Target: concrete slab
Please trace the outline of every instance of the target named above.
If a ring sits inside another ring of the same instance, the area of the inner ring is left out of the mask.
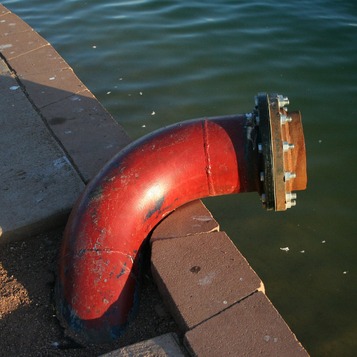
[[[51,45],[13,13],[6,13],[2,17],[0,24],[2,31],[0,35],[0,49],[8,64],[17,76],[29,100],[40,114],[51,132],[77,169],[84,181],[88,182],[108,160],[131,141],[123,129],[102,106],[75,74],[72,69]]]
[[[152,270],[154,279],[165,301],[168,305],[176,321],[183,331],[190,329],[222,311],[258,290],[264,290],[263,283],[234,245],[227,235],[223,231],[205,234],[154,241],[152,245]]]
[[[0,155],[1,198],[0,203],[0,241],[3,242],[7,240],[34,234],[63,222],[74,202],[84,187],[83,182],[68,160],[65,154],[51,135],[38,113],[33,108],[16,80],[11,74],[5,63],[0,59],[0,89],[1,93],[0,100],[1,109],[0,113],[1,139],[2,148]]]
[[[101,105],[89,90],[86,90],[70,96],[46,107],[40,110],[52,131],[65,148],[68,154],[72,159],[85,181],[89,181],[106,162],[131,141],[123,129]]]
[[[6,8],[2,6],[1,8],[3,12],[0,23],[0,37],[3,38],[11,34],[23,32],[28,31],[32,31],[32,28],[25,22],[21,20],[20,20],[18,16],[8,11],[7,10]]]
[[[130,139],[121,127],[101,105],[74,73],[72,69],[50,44],[21,19],[0,5],[0,52],[7,62],[1,61],[0,86],[1,95],[0,102],[1,106],[0,121],[2,128],[3,148],[0,155],[2,165],[0,169],[2,194],[0,202],[0,225],[2,232],[0,242],[37,233],[58,224],[65,219],[84,186],[112,156],[129,143]]]
[[[0,5],[0,17],[8,13],[10,13],[10,11],[5,7],[1,4]]]
[[[265,295],[261,292],[257,292],[247,298],[201,324],[185,334],[184,344],[193,356],[202,356],[206,357],[227,356],[308,356],[308,354],[298,341],[285,322]]]
[[[41,108],[64,99],[73,94],[86,90],[85,86],[74,73],[72,69],[54,49],[51,45],[46,45],[28,53],[8,60],[9,65],[14,69],[25,88],[27,93],[37,108]]]
[[[197,201],[190,202],[180,207],[162,221],[160,223],[153,231],[151,237],[151,243],[159,239],[165,239],[175,237],[179,237],[203,233],[207,233],[215,231],[219,231],[219,223],[215,220],[210,212],[200,200],[195,200]]]
[[[101,356],[102,357],[140,357],[138,356],[147,357],[183,357],[187,356],[183,352],[178,342],[178,338],[176,334],[172,333],[169,333],[164,335],[156,337],[152,339],[137,343],[108,353]]]
[[[0,35],[1,41],[0,49],[4,57],[10,60],[21,55],[27,54],[34,50],[42,47],[48,45],[48,42],[44,39],[37,33],[31,29],[22,33],[19,37],[18,33],[11,33],[7,35]]]

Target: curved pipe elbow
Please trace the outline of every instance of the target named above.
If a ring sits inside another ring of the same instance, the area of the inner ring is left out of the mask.
[[[148,135],[131,144],[112,158],[89,184],[73,209],[66,227],[60,253],[59,276],[56,289],[57,308],[63,322],[85,339],[93,342],[101,342],[114,339],[120,336],[136,305],[139,269],[138,264],[142,243],[156,225],[173,210],[187,202],[204,197],[252,191],[261,191],[258,142],[259,134],[256,123],[251,114],[189,121],[173,125]]]

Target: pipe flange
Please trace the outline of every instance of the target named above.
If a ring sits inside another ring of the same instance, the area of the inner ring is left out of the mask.
[[[289,100],[288,98],[278,94],[273,94],[259,93],[256,98],[256,121],[261,142],[258,143],[258,150],[262,156],[260,172],[259,174],[261,183],[260,192],[263,204],[266,209],[271,210],[281,211],[296,205],[296,193],[291,192],[294,190],[304,190],[307,184],[306,163],[306,152],[302,127],[301,116],[299,112],[288,112],[287,107]]]

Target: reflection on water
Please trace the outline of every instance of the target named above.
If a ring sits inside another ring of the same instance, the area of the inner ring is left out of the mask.
[[[294,108],[302,110],[308,155],[308,190],[298,194],[298,206],[284,213],[271,213],[262,211],[257,194],[249,194],[211,199],[206,201],[216,217],[264,281],[268,295],[311,354],[317,356],[351,356],[356,348],[356,258],[355,223],[357,194],[352,182],[357,175],[356,122],[357,74],[357,3],[353,0],[338,2],[330,0],[303,1],[291,0],[280,3],[271,0],[234,2],[230,1],[102,1],[77,1],[15,0],[2,3],[21,16],[54,45],[83,81],[134,138],[138,137],[164,125],[196,117],[246,112],[252,109],[254,95],[260,91],[273,91],[288,95]]]

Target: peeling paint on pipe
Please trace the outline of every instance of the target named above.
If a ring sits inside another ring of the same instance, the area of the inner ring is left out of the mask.
[[[142,243],[156,225],[167,215],[178,207],[190,201],[204,197],[262,190],[259,176],[261,159],[258,148],[259,132],[254,116],[247,114],[195,120],[179,123],[154,132],[132,143],[112,158],[89,184],[73,209],[66,227],[59,262],[59,277],[57,281],[56,292],[57,309],[60,319],[72,330],[90,342],[105,342],[120,336],[135,310],[137,300],[138,278],[139,271],[138,264]]]

